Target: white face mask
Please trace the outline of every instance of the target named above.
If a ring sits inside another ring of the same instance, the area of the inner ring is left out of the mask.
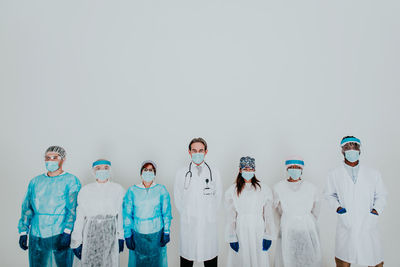
[[[253,171],[242,171],[242,173],[241,173],[243,178],[248,181],[252,179],[254,176],[255,172]]]
[[[142,175],[142,179],[147,182],[150,182],[154,180],[155,176],[154,172],[150,171],[143,171]]]
[[[300,178],[302,174],[302,169],[289,168],[288,171],[289,176],[294,180],[296,180]]]
[[[98,179],[100,181],[104,181],[110,178],[111,174],[110,170],[97,170],[95,174],[97,180]]]
[[[345,157],[349,162],[353,163],[359,160],[360,154],[361,153],[357,150],[348,150],[346,151],[345,152]]]

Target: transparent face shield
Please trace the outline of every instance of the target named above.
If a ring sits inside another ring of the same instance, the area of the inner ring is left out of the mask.
[[[106,164],[100,164],[102,165],[97,165],[92,168],[92,173],[96,180],[100,182],[104,182],[110,179],[111,179],[112,174],[111,170],[111,166]]]
[[[353,142],[351,142],[344,144],[342,147],[342,152],[344,153],[346,151],[351,150],[355,150],[360,151],[361,147],[361,145],[357,143]]]
[[[345,143],[342,147],[342,153],[344,156],[346,161],[353,163],[354,163],[358,162],[361,153],[360,149],[361,145],[359,143],[353,142],[347,142],[349,143]]]

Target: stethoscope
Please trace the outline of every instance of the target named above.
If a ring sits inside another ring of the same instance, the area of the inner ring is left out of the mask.
[[[191,172],[192,164],[194,162],[191,162],[189,166],[189,168],[185,175],[184,190],[188,189],[190,185],[192,176],[192,170]],[[210,179],[206,178],[205,181],[208,189],[208,183],[211,182],[212,182],[212,173],[211,169],[207,163],[205,161],[204,163],[207,167],[209,169]],[[189,174],[189,182],[187,185],[187,178]]]

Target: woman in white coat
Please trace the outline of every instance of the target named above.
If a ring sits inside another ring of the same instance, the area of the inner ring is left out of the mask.
[[[360,164],[359,161],[361,143],[359,139],[352,136],[346,136],[341,140],[342,153],[344,156],[344,163],[329,173],[324,194],[330,205],[337,212],[338,220],[336,230],[336,247],[335,256],[336,266],[341,267],[349,267],[352,263],[360,265],[383,267],[383,254],[378,227],[378,221],[383,211],[386,201],[387,192],[384,185],[380,174],[378,171]]]
[[[227,267],[269,267],[269,251],[274,235],[274,222],[272,210],[272,202],[273,200],[272,193],[269,187],[261,183],[255,176],[255,162],[254,158],[248,157],[242,157],[240,160],[240,167],[236,182],[226,191],[225,196],[226,208],[228,212],[227,216],[226,239],[230,246]]]
[[[280,224],[280,230],[277,245],[275,260],[275,267],[322,267],[322,257],[318,230],[316,222],[319,211],[319,198],[317,188],[309,182],[305,181],[301,178],[304,166],[304,162],[302,158],[298,157],[290,157],[285,163],[288,175],[288,179],[279,182],[273,187],[274,201],[274,206],[281,217]]]

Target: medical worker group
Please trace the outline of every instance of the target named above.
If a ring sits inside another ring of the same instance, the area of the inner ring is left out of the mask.
[[[259,179],[254,158],[247,156],[240,158],[236,176],[224,194],[220,173],[217,168],[206,160],[208,145],[203,138],[193,138],[188,145],[187,151],[190,161],[176,173],[173,191],[174,201],[178,215],[177,227],[179,232],[175,235],[179,241],[179,259],[181,267],[190,267],[199,261],[206,267],[217,267],[219,255],[218,227],[221,202],[224,196],[225,224],[225,244],[228,251],[227,267],[322,267],[322,251],[318,224],[321,202],[325,199],[337,217],[334,261],[337,267],[349,267],[354,265],[382,267],[384,263],[383,251],[378,228],[378,222],[386,204],[387,191],[379,171],[360,163],[361,140],[353,136],[346,136],[339,142],[344,161],[329,173],[323,194],[304,176],[305,162],[300,156],[291,156],[284,161],[285,177],[270,188],[266,183],[267,179]],[[30,180],[21,208],[21,216],[18,223],[19,245],[23,250],[28,250],[29,266],[37,267],[50,266],[66,267],[77,266],[120,266],[119,258],[125,244],[129,252],[129,267],[168,267],[167,246],[171,239],[172,208],[169,192],[163,184],[166,178],[158,175],[157,164],[151,160],[144,161],[137,172],[130,177],[133,184],[126,192],[111,172],[111,162],[106,159],[95,160],[91,166],[92,182],[82,187],[78,178],[72,174],[63,170],[66,159],[66,150],[59,146],[50,146],[45,152],[44,157],[46,172]],[[272,266],[270,250],[273,244],[275,248]],[[278,217],[279,224],[275,225],[274,210]]]

